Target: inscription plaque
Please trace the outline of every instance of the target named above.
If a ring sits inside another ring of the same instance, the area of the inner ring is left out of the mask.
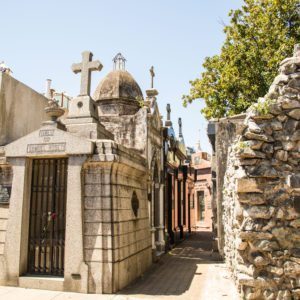
[[[54,129],[50,129],[48,130],[40,130],[39,132],[39,136],[41,137],[54,136]]]
[[[66,147],[66,143],[49,143],[47,144],[29,144],[27,147],[27,153],[47,153],[60,152],[64,152]]]

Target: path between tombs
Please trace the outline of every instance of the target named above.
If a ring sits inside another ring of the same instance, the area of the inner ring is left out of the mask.
[[[212,245],[211,233],[205,232],[198,232],[193,234],[186,240],[173,249],[170,253],[163,256],[158,263],[155,263],[151,269],[141,278],[140,278],[131,285],[115,295],[91,295],[48,291],[8,287],[0,287],[0,300],[60,300],[106,300],[104,299],[119,300],[156,299],[201,300],[211,299],[216,300],[220,299],[229,300],[239,299],[237,293],[236,289],[227,271],[224,263],[220,262],[217,254],[211,251]]]

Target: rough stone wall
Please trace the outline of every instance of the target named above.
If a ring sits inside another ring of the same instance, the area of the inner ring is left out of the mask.
[[[224,224],[222,219],[223,211],[223,200],[224,176],[227,169],[227,165],[230,161],[229,162],[227,158],[230,145],[234,141],[236,137],[241,131],[241,125],[246,115],[240,115],[232,117],[226,119],[222,119],[215,123],[216,128],[215,147],[215,151],[214,160],[215,166],[213,166],[216,172],[216,178],[215,182],[216,186],[216,190],[213,201],[216,207],[216,220],[214,220],[215,231],[217,232],[218,242],[218,248],[221,255],[224,255],[223,251],[224,247]]]
[[[151,241],[148,212],[147,187],[147,176],[145,160],[143,165],[139,158],[124,148],[112,142],[97,142],[97,147],[99,154],[95,156],[84,168],[84,244],[85,260],[89,267],[89,293],[113,293],[124,287],[145,271],[151,264]],[[135,215],[132,202],[134,193],[136,194],[138,201],[137,215]],[[121,162],[119,155],[123,157]],[[122,148],[122,154],[119,153]]]
[[[0,75],[0,146],[5,145],[37,129],[41,126],[42,122],[49,119],[44,110],[48,102],[47,98],[8,75],[1,72]]]
[[[227,160],[228,162],[224,180],[223,199],[223,219],[225,235],[225,244],[224,251],[227,263],[231,269],[240,289],[243,299],[300,299],[300,161],[300,45],[295,47],[294,57],[286,59],[280,64],[279,74],[275,79],[267,95],[249,109],[242,130],[242,134],[238,135],[235,143],[229,146]]]

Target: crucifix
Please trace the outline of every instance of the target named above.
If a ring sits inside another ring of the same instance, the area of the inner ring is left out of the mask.
[[[86,51],[82,52],[82,61],[81,63],[77,63],[72,65],[72,71],[76,74],[80,72],[81,72],[81,81],[80,92],[80,96],[90,96],[91,76],[91,71],[101,70],[103,66],[100,62],[99,60],[93,61],[92,60],[93,54],[89,51]]]
[[[179,137],[180,137],[184,136],[182,134],[182,119],[180,118],[178,119],[179,131]]]
[[[150,69],[151,79],[151,88],[155,87],[154,86],[154,78],[155,76],[154,69],[153,65]]]
[[[171,117],[171,107],[169,103],[168,103],[166,108],[167,112],[167,120],[170,121]]]

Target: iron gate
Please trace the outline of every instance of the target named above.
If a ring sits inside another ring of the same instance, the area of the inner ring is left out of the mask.
[[[45,275],[64,276],[64,255],[65,233],[65,225],[67,173],[67,158],[61,159],[33,159],[31,196],[30,213],[29,243],[28,258],[28,273],[38,275]]]

